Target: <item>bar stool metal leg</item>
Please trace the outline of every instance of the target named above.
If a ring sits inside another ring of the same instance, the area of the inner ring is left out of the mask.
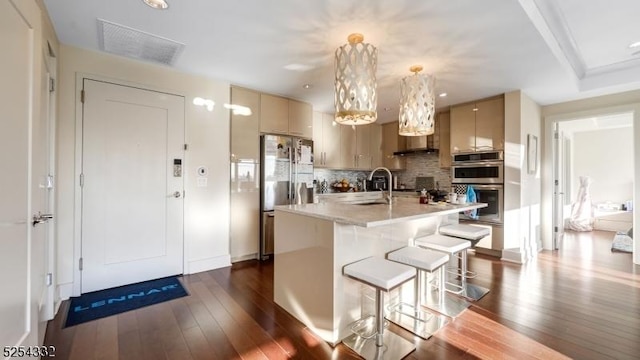
[[[467,282],[467,254],[466,250],[462,252],[462,265],[461,263],[462,271],[461,283],[463,291],[460,295],[472,301],[477,301],[489,292],[489,289],[476,285]]]
[[[343,270],[344,274],[351,278],[365,283],[375,289],[376,293],[375,327],[376,331],[372,337],[363,337],[358,333],[354,333],[342,340],[344,344],[365,359],[402,359],[416,349],[413,343],[390,331],[385,331],[384,326],[385,321],[384,314],[384,298],[383,291],[388,292],[415,278],[416,273],[414,268],[383,259],[370,257],[345,266]]]
[[[447,296],[446,283],[446,270],[444,266],[438,270],[437,274],[432,274],[437,277],[437,291],[428,291],[424,306],[428,308],[450,317],[455,318],[471,305],[464,299],[456,296],[450,295]]]
[[[378,289],[376,289],[376,303],[377,307],[376,312],[376,327],[377,331],[376,338],[376,346],[381,347],[383,346],[384,322],[384,301],[382,292]]]

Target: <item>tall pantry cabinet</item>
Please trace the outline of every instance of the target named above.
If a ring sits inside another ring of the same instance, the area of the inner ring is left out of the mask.
[[[235,115],[231,112],[230,142],[231,152],[231,193],[230,198],[231,202],[230,253],[232,261],[239,261],[247,259],[256,258],[258,253],[260,224],[260,198],[259,179],[260,143],[259,138],[260,134],[261,94],[255,91],[233,86],[231,90],[231,100],[232,104],[244,106],[251,109],[252,114],[248,116]]]

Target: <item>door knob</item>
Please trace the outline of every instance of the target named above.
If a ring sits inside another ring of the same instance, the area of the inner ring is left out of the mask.
[[[179,191],[175,191],[173,194],[174,197],[176,198],[180,198],[181,196],[181,192]]]

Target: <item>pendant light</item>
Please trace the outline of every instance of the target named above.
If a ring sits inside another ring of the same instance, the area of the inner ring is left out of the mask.
[[[430,135],[434,133],[435,101],[435,95],[434,90],[435,78],[431,75],[423,75],[419,73],[423,68],[418,65],[410,67],[410,71],[415,73],[402,79],[401,84],[401,89],[399,119],[399,135],[408,136],[419,136]]]
[[[377,49],[370,44],[363,42],[364,36],[358,33],[349,35],[348,43],[338,48],[335,53],[335,121],[340,124],[349,125],[362,125],[375,122],[377,118],[377,91],[376,87]]]

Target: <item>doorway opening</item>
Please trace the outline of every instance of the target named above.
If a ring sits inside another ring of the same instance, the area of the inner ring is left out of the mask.
[[[634,135],[633,126],[634,112],[627,111],[553,121],[553,224],[553,250],[562,250],[563,244],[564,232],[570,222],[574,230],[581,227],[583,231],[601,231],[610,232],[612,241],[617,232],[627,232],[633,225],[634,167]],[[582,179],[582,186],[588,183],[586,197],[581,184]],[[576,223],[583,225],[575,227]]]

